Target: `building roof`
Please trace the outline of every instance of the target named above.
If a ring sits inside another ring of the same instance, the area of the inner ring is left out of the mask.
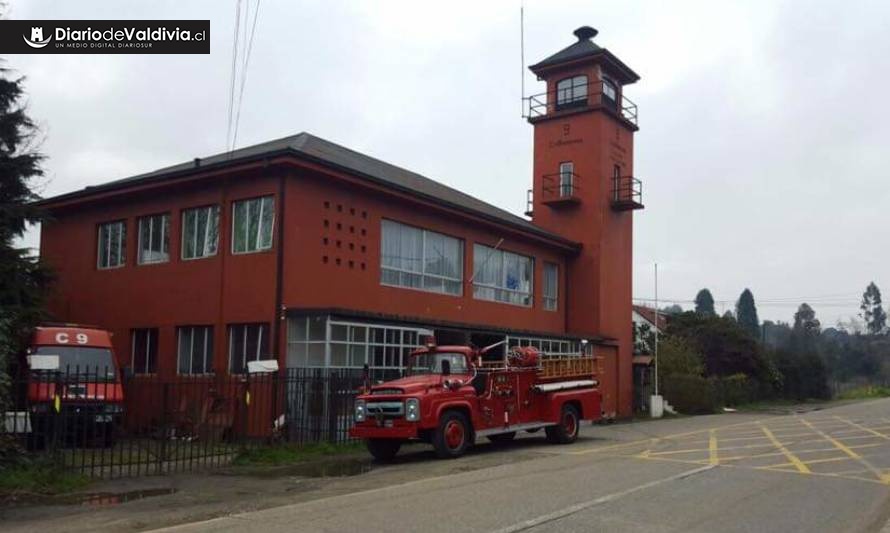
[[[655,325],[655,309],[649,307],[637,305],[633,305],[633,311],[640,315],[645,320],[651,324]],[[668,316],[664,313],[658,313],[658,330],[662,332],[666,329],[668,322]]]
[[[339,145],[308,133],[302,133],[226,152],[220,153],[138,175],[105,183],[40,201],[39,205],[51,208],[54,204],[64,201],[85,199],[94,194],[126,189],[133,186],[177,178],[183,175],[276,155],[290,155],[316,162],[425,199],[431,200],[455,209],[512,227],[526,233],[530,233],[564,247],[579,249],[581,244],[546,230],[525,219],[429,178]]]
[[[634,83],[640,79],[636,73],[605,48],[599,46],[591,40],[597,35],[598,31],[588,26],[582,26],[573,32],[578,41],[528,68],[533,72],[540,75],[544,70],[580,59],[598,57],[611,66],[611,70],[620,78],[620,83]]]

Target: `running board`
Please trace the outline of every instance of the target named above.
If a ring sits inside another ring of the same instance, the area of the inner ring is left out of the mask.
[[[492,428],[478,431],[474,434],[478,437],[482,437],[513,432],[525,431],[544,428],[557,425],[554,423],[527,423],[525,424],[521,424],[504,427]]]

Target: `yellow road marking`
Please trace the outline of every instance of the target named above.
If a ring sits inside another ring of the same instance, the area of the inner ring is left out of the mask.
[[[890,475],[886,475],[872,465],[858,454],[843,443],[819,430],[813,426],[806,420],[801,418],[800,421],[805,425],[809,427],[818,433],[824,438],[830,442],[839,449],[866,467],[882,482],[886,484],[890,484]]]
[[[765,434],[776,448],[797,468],[800,473],[807,474],[811,473],[810,469],[804,464],[784,446],[780,443],[769,429],[765,425],[761,424],[761,428]]]
[[[716,431],[712,428],[709,433],[710,436],[709,441],[709,463],[712,465],[719,465],[718,444],[716,436]]]
[[[839,417],[834,417],[839,420],[853,426],[858,429],[869,433],[875,436],[882,438],[886,440],[890,440],[890,436],[879,432],[871,428],[866,427],[852,421],[843,419]]]

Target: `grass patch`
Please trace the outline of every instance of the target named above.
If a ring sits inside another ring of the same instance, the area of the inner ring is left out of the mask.
[[[0,467],[0,495],[30,494],[49,495],[68,493],[85,487],[90,483],[90,479],[80,474],[66,471],[47,461],[34,461],[32,462],[22,462]]]
[[[242,466],[272,466],[299,463],[314,459],[351,453],[358,451],[364,447],[362,443],[333,444],[325,443],[319,443],[300,446],[286,444],[282,445],[256,448],[240,452],[233,461],[233,465]]]
[[[838,399],[847,400],[854,400],[880,398],[890,397],[890,387],[874,386],[864,386],[848,390],[838,395]]]

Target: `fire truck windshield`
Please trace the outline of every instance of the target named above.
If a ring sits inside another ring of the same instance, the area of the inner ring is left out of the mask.
[[[442,361],[446,360],[450,362],[451,373],[456,374],[465,374],[469,373],[466,356],[460,353],[444,352],[436,352],[419,354],[411,357],[408,369],[408,375],[440,374],[442,370]]]
[[[37,355],[57,355],[59,359],[59,372],[64,373],[95,374],[99,376],[113,377],[115,373],[115,364],[110,350],[106,348],[79,346],[39,346],[33,353]]]

